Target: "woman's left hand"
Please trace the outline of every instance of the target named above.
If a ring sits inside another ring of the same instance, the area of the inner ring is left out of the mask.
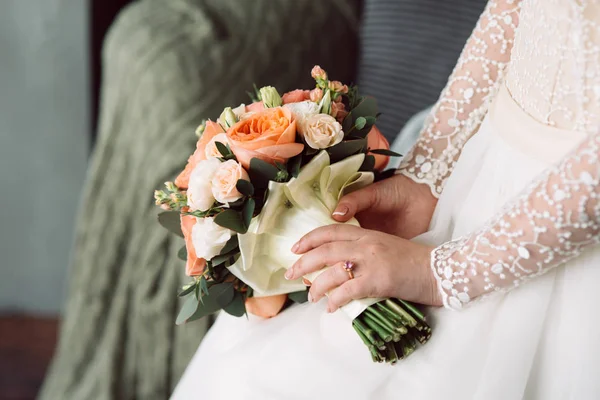
[[[286,273],[286,279],[296,279],[312,272],[320,270],[325,266],[331,266],[313,281],[309,293],[309,300],[315,303],[328,293],[328,311],[333,312],[353,299],[393,297],[428,305],[440,306],[442,303],[435,278],[430,268],[430,254],[434,247],[417,244],[392,235],[345,224],[339,224],[318,228],[306,235],[292,247],[292,252],[303,255]],[[346,261],[353,262],[353,280],[344,267]]]

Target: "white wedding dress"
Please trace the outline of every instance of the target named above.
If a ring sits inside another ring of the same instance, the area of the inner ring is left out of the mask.
[[[489,2],[418,142],[402,163],[399,172],[430,186],[439,201],[429,231],[415,240],[440,246],[432,253],[432,265],[447,307],[429,310],[429,318],[434,330],[431,341],[395,366],[373,364],[367,350],[342,313],[326,314],[325,303],[297,305],[270,320],[235,318],[222,313],[203,342],[173,394],[173,399],[487,399],[600,399],[600,249],[597,245],[600,233],[600,0],[498,0]]]

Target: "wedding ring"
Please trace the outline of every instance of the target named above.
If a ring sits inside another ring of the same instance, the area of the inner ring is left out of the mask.
[[[349,279],[354,279],[353,268],[354,270],[354,263],[350,261],[345,261],[343,266],[349,277]]]

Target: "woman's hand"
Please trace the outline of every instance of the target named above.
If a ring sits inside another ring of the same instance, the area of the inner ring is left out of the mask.
[[[428,186],[417,183],[403,175],[396,175],[390,178],[381,181],[343,197],[334,212],[333,217],[336,221],[345,222],[356,215],[363,228],[373,229],[398,236],[409,240],[427,231],[438,200],[433,196]]]
[[[286,279],[295,279],[312,272],[320,270],[325,266],[331,266],[313,281],[309,293],[309,301],[314,302],[320,300],[327,292],[329,298],[328,311],[333,312],[353,299],[387,297],[393,297],[428,305],[442,305],[435,278],[430,268],[430,254],[433,247],[425,246],[388,234],[349,225],[338,224],[319,228],[304,236],[291,250],[295,253],[304,255],[286,272]],[[346,260],[354,263],[354,280],[350,278],[343,265]]]

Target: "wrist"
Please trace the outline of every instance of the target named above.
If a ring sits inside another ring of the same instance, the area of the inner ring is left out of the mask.
[[[435,271],[432,265],[433,259],[433,252],[436,248],[432,246],[426,246],[427,255],[423,263],[424,277],[426,291],[427,305],[433,306],[440,307],[444,306],[443,295],[439,286],[439,279],[436,275]]]

